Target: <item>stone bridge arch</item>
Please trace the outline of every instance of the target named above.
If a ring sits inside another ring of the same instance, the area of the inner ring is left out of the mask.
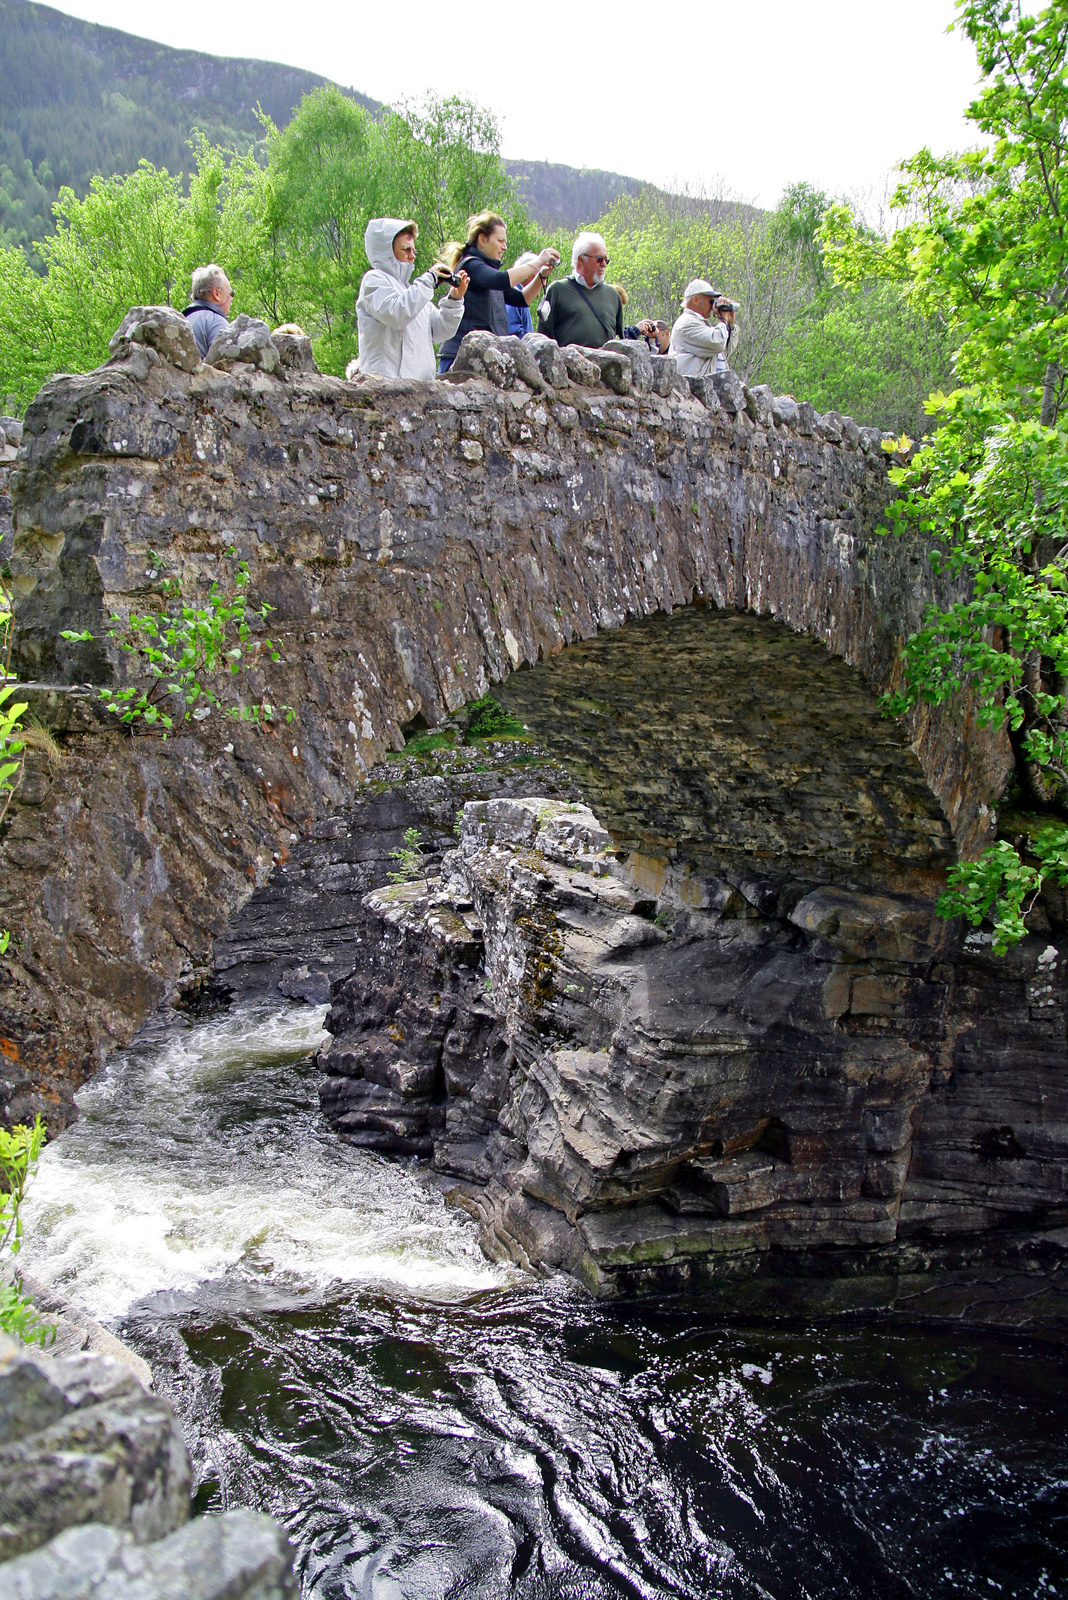
[[[436,722],[523,666],[554,658],[570,644],[700,601],[726,618],[749,613],[856,668],[875,695],[894,683],[900,646],[934,591],[923,549],[877,535],[889,488],[878,434],[736,384],[689,392],[621,357],[601,384],[511,369],[506,362],[455,383],[345,382],[293,368],[183,368],[132,342],[107,366],[85,376],[55,378],[30,407],[12,485],[20,672],[36,683],[32,703],[67,739],[68,759],[58,773],[33,764],[5,846],[5,917],[22,931],[25,961],[14,963],[0,1022],[30,1080],[58,1059],[67,1084],[131,1032],[184,975],[202,969],[228,916],[321,819],[347,804],[414,717]],[[114,646],[71,646],[58,637],[64,627],[106,637],[108,617],[148,607],[159,586],[151,556],[196,594],[247,561],[252,595],[275,608],[268,625],[283,657],[252,685],[296,717],[263,733],[210,721],[169,741],[120,736],[80,685],[122,678],[125,662]],[[1004,740],[974,728],[964,707],[919,714],[905,732],[960,849],[970,854],[986,841],[1008,758]]]

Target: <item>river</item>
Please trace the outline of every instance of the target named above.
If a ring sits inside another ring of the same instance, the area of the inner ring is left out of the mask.
[[[176,1406],[195,1462],[199,1511],[251,1505],[272,1511],[289,1527],[306,1596],[384,1600],[596,1600],[618,1596],[815,1600],[961,1596],[1068,1597],[1068,1368],[1058,1350],[1011,1340],[860,1325],[814,1328],[722,1326],[690,1311],[600,1307],[567,1282],[537,1282],[485,1262],[471,1228],[413,1169],[350,1148],[327,1130],[318,1113],[314,1062],[324,1009],[263,1003],[145,1035],[79,1096],[80,1120],[46,1149],[27,1207],[26,1267],[114,1329],[151,1362],[159,1389]]]

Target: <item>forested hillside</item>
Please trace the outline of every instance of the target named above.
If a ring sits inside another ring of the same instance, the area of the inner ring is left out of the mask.
[[[195,50],[177,50],[109,28],[87,23],[28,0],[0,0],[0,242],[32,252],[32,245],[53,227],[52,205],[63,185],[84,196],[94,174],[131,173],[142,158],[173,173],[191,174],[195,163],[189,140],[194,127],[215,143],[243,148],[263,137],[257,105],[282,129],[304,95],[329,81],[309,72],[266,61],[217,57]],[[599,215],[619,194],[639,192],[640,182],[620,175],[532,161],[505,163],[531,215],[544,225],[578,225]],[[374,100],[346,87],[345,95],[373,112],[382,109]],[[210,28],[190,28],[197,42],[210,41]]]

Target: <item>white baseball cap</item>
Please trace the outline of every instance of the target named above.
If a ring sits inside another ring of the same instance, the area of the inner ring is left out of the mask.
[[[705,279],[695,279],[688,284],[683,294],[683,307],[693,295],[702,294],[710,296],[715,301],[719,296],[719,292]]]

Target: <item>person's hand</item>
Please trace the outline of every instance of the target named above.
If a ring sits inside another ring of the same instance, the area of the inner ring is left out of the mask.
[[[458,274],[460,282],[452,288],[448,297],[459,300],[463,299],[465,293],[470,281],[469,275],[461,268]]]
[[[650,336],[655,334],[656,330],[656,323],[651,319],[646,318],[639,321],[637,325],[640,333],[644,336]]]
[[[546,247],[541,253],[538,259],[538,263],[539,267],[554,267],[559,264],[560,258],[560,252],[553,247]]]

